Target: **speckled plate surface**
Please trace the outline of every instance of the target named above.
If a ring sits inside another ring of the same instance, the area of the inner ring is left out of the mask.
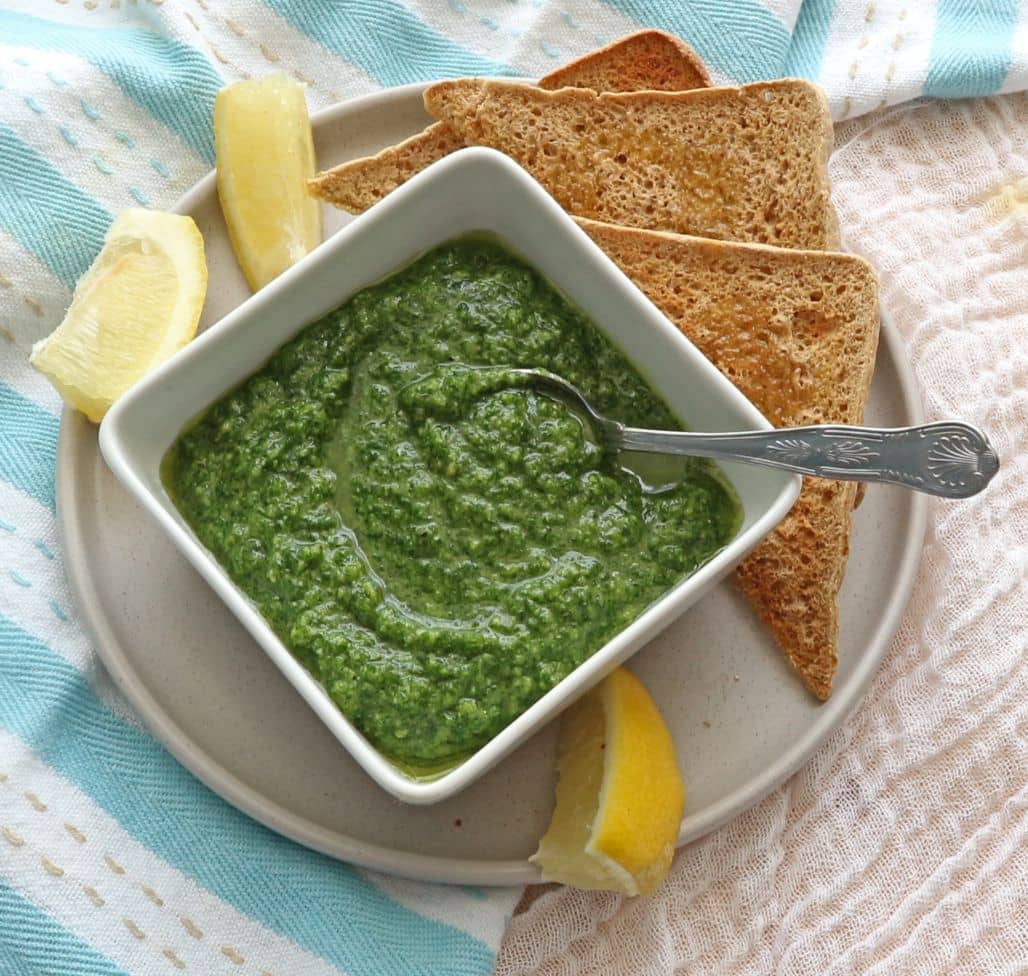
[[[340,859],[413,878],[480,884],[515,884],[538,880],[528,859],[549,818],[554,784],[554,727],[548,727],[467,791],[433,807],[411,807],[394,800],[363,773],[214,594],[108,471],[98,452],[95,426],[65,410],[58,452],[58,504],[68,572],[82,617],[109,672],[149,727],[181,762],[227,800],[276,831]],[[676,742],[689,796],[679,841],[696,839],[749,807],[791,774],[858,703],[888,647],[911,591],[927,521],[925,497],[894,488],[870,487],[854,518],[851,556],[841,597],[840,666],[832,699],[819,705],[802,688],[730,582],[723,584],[631,660],[662,709]],[[375,151],[418,132],[427,121],[416,85],[343,103],[314,116],[319,164],[326,166]],[[201,329],[218,320],[250,294],[229,246],[211,175],[198,183],[177,208],[195,217],[206,241],[210,283]],[[868,424],[896,426],[920,422],[923,417],[915,383],[896,332],[885,322],[867,416]],[[327,234],[343,226],[347,215],[325,209]]]

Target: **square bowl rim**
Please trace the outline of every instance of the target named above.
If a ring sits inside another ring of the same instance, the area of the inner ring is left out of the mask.
[[[456,766],[432,780],[416,780],[403,773],[362,735],[330,698],[324,687],[301,665],[216,558],[189,529],[169,498],[166,505],[143,479],[140,459],[123,434],[126,421],[171,378],[185,373],[212,347],[238,341],[247,324],[281,293],[342,254],[375,222],[402,221],[405,207],[415,195],[431,193],[434,184],[464,168],[484,168],[492,178],[503,180],[564,233],[569,244],[588,257],[607,284],[629,300],[650,327],[663,331],[665,340],[677,345],[695,369],[704,370],[731,407],[747,416],[756,430],[772,427],[755,406],[675,327],[533,178],[507,156],[481,146],[457,151],[430,166],[324,241],[320,246],[208,328],[183,349],[138,382],[116,402],[100,425],[100,450],[113,473],[157,521],[179,551],[201,575],[348,752],[379,785],[400,799],[413,804],[435,803],[462,791],[627,657],[678,616],[705,586],[719,578],[786,515],[799,493],[802,480],[798,475],[785,476],[780,489],[747,529],[739,531],[717,554],[667,591],[508,724]],[[281,323],[279,340],[268,357],[314,320],[289,318]],[[343,290],[336,307],[377,279]],[[530,251],[503,243],[547,277],[533,260]],[[199,412],[231,390],[236,382],[227,382]],[[397,261],[389,277],[417,258]],[[442,235],[430,248],[439,246],[459,235]],[[662,396],[667,392],[648,378]],[[180,429],[197,413],[184,417]],[[622,350],[631,361],[632,348]],[[625,645],[637,644],[624,655]],[[602,317],[592,315],[598,328]]]

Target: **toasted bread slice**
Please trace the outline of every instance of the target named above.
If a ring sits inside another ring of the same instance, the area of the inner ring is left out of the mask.
[[[478,79],[464,79],[433,84],[424,92],[427,111],[459,132],[467,144],[490,146],[508,154],[526,169],[573,215],[648,229],[797,248],[826,249],[836,240],[835,216],[830,203],[826,164],[832,143],[831,123],[824,92],[809,82],[793,79],[728,88],[713,88],[682,92],[601,93],[567,87],[551,93],[524,84]]]
[[[690,47],[672,35],[656,30],[644,30],[623,38],[584,56],[540,79],[539,87],[550,90],[565,87],[591,88],[598,91],[681,90],[710,86],[710,78],[702,61]],[[308,184],[313,194],[338,207],[353,212],[362,212],[427,166],[464,146],[463,138],[446,123],[437,122],[419,134],[374,156],[354,160],[318,174]]]
[[[421,132],[396,145],[388,147],[375,156],[358,158],[317,174],[307,182],[309,193],[336,207],[354,213],[362,213],[429,165],[464,147],[463,138],[449,124],[437,122]]]
[[[777,426],[861,422],[874,366],[879,327],[876,273],[866,261],[854,255],[727,243],[580,220],[580,226],[716,366]],[[856,484],[808,478],[791,513],[739,567],[735,577],[810,691],[823,700],[829,696],[837,662],[838,596],[847,558]]]
[[[575,60],[540,79],[537,86],[548,91],[567,87],[586,88],[598,91],[615,91],[624,92],[649,90],[678,91],[709,87],[713,84],[704,63],[692,48],[677,37],[663,31],[648,29],[628,35]]]

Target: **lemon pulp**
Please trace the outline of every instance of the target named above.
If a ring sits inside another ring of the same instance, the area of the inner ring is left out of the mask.
[[[639,679],[621,667],[569,709],[562,718],[558,749],[559,780],[553,818],[532,861],[541,867],[544,880],[561,882],[583,888],[618,891],[630,895],[651,893],[660,883],[670,868],[684,805],[684,789],[669,732],[653,700]]]
[[[312,132],[302,84],[279,72],[264,78],[238,82],[221,90],[215,100],[214,121],[218,194],[235,254],[252,290],[258,290],[320,244],[322,235],[321,204],[307,192],[306,182],[315,172]]]
[[[29,361],[51,381],[65,401],[98,423],[114,401],[139,379],[194,337],[206,294],[207,276],[202,235],[190,217],[132,208],[121,213],[108,230],[102,250],[78,283],[66,317],[52,334],[34,345]]]

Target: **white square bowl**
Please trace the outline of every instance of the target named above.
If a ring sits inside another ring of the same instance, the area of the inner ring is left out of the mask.
[[[154,517],[356,761],[384,788],[403,801],[422,804],[436,802],[462,790],[663,629],[727,573],[785,516],[799,493],[801,478],[766,468],[737,464],[722,465],[741,498],[744,519],[738,535],[717,555],[657,601],[520,716],[458,766],[429,782],[411,779],[380,754],[344,716],[321,685],[298,662],[181,516],[161,483],[160,466],[165,453],[190,420],[260,368],[288,339],[360,290],[399,270],[436,245],[473,231],[490,231],[540,272],[588,316],[624,352],[684,423],[695,430],[716,431],[769,428],[761,414],[649,301],[533,179],[508,158],[490,149],[468,148],[437,162],[358,218],[207,331],[124,395],[107,415],[100,428],[100,448],[111,470]]]

